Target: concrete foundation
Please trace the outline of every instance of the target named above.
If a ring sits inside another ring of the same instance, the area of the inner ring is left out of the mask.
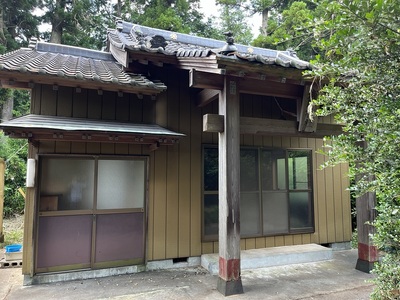
[[[350,250],[351,248],[351,243],[350,241],[348,242],[333,243],[329,244],[329,246],[333,251],[337,251]]]
[[[309,244],[305,245],[301,245],[267,248],[247,250],[241,251],[241,270],[260,268],[285,265],[320,261],[332,259],[332,249],[315,244]],[[202,267],[208,270],[212,275],[218,275],[219,270],[218,261],[218,254],[206,254],[201,256],[201,263]]]

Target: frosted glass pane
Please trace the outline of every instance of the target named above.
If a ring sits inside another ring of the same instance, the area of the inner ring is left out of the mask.
[[[40,204],[41,210],[69,210],[92,209],[93,202],[94,180],[94,160],[78,159],[42,158],[41,163]]]
[[[214,235],[218,235],[219,213],[219,209],[218,207],[219,203],[218,194],[213,194],[211,195],[204,195],[204,235],[207,236]]]
[[[112,209],[135,208],[143,208],[145,201],[145,160],[98,160],[98,175],[97,198],[97,209]]]
[[[310,203],[310,198],[311,194],[308,192],[294,192],[289,194],[290,204],[290,225],[292,229],[307,228],[312,227],[312,217]]]
[[[283,233],[287,233],[289,228],[288,225],[288,211],[287,192],[263,192],[263,228],[264,234]]]
[[[259,234],[261,230],[260,229],[260,213],[259,215],[260,208],[259,197],[259,193],[241,193],[240,202],[240,231],[242,235],[252,235]]]

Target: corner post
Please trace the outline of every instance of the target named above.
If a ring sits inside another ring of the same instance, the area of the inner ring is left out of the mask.
[[[374,268],[374,264],[379,260],[378,249],[373,243],[371,235],[375,233],[375,229],[372,225],[368,224],[374,221],[376,213],[375,210],[376,201],[376,197],[375,193],[369,192],[361,196],[356,199],[357,224],[358,234],[358,258],[356,266],[356,269],[366,273],[368,273]]]
[[[226,296],[243,293],[240,270],[240,164],[240,103],[239,90],[237,86],[237,81],[231,77],[225,77],[224,82],[224,88],[219,97],[219,114],[223,116],[224,120],[224,131],[219,133],[219,276],[217,289],[221,293]]]

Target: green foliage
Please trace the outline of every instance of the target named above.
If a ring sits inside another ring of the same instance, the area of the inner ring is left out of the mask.
[[[377,215],[375,223],[376,233],[373,238],[378,248],[387,253],[386,257],[376,268],[376,289],[373,296],[377,299],[389,299],[393,289],[400,289],[398,271],[400,251],[400,223],[399,219],[400,199],[400,74],[400,35],[398,30],[400,23],[398,17],[400,10],[397,1],[367,0],[345,0],[339,2],[321,1],[325,9],[322,18],[315,20],[315,38],[324,51],[315,63],[316,67],[310,74],[316,79],[316,83],[322,80],[327,83],[322,89],[319,98],[313,101],[319,115],[334,114],[338,122],[344,124],[345,134],[331,138],[332,145],[327,151],[329,158],[328,165],[348,161],[350,165],[350,176],[353,181],[352,190],[356,196],[369,192],[375,193],[377,198]]]
[[[298,2],[293,2],[289,8],[280,13],[272,12],[269,21],[267,35],[260,35],[253,41],[253,45],[255,46],[279,50],[284,50],[291,49],[295,50],[300,58],[307,60],[313,59],[318,50],[311,46],[314,39],[312,32],[309,26],[310,21],[313,19],[315,11],[308,8],[306,3],[300,1]]]
[[[24,199],[18,190],[20,188],[24,188],[25,184],[26,165],[27,149],[27,140],[18,140],[7,138],[1,131],[0,136],[0,157],[4,158],[6,162],[5,180],[4,201],[4,215],[7,217],[16,214],[22,214],[24,209]]]

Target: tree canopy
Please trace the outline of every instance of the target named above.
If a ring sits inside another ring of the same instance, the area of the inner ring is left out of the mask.
[[[350,165],[350,175],[356,182],[351,188],[357,196],[369,192],[375,193],[377,198],[377,217],[374,224],[377,230],[374,240],[379,249],[386,252],[383,261],[379,263],[375,271],[378,275],[376,281],[377,287],[373,295],[376,299],[394,299],[392,292],[400,288],[400,118],[400,25],[398,0],[344,0],[342,1],[321,1],[325,8],[325,14],[319,19],[315,20],[315,36],[323,51],[317,60],[315,69],[311,74],[317,81],[325,84],[322,89],[319,97],[312,102],[318,109],[318,115],[334,114],[338,122],[344,125],[344,134],[331,138],[332,143],[328,149],[329,165],[348,161]]]

